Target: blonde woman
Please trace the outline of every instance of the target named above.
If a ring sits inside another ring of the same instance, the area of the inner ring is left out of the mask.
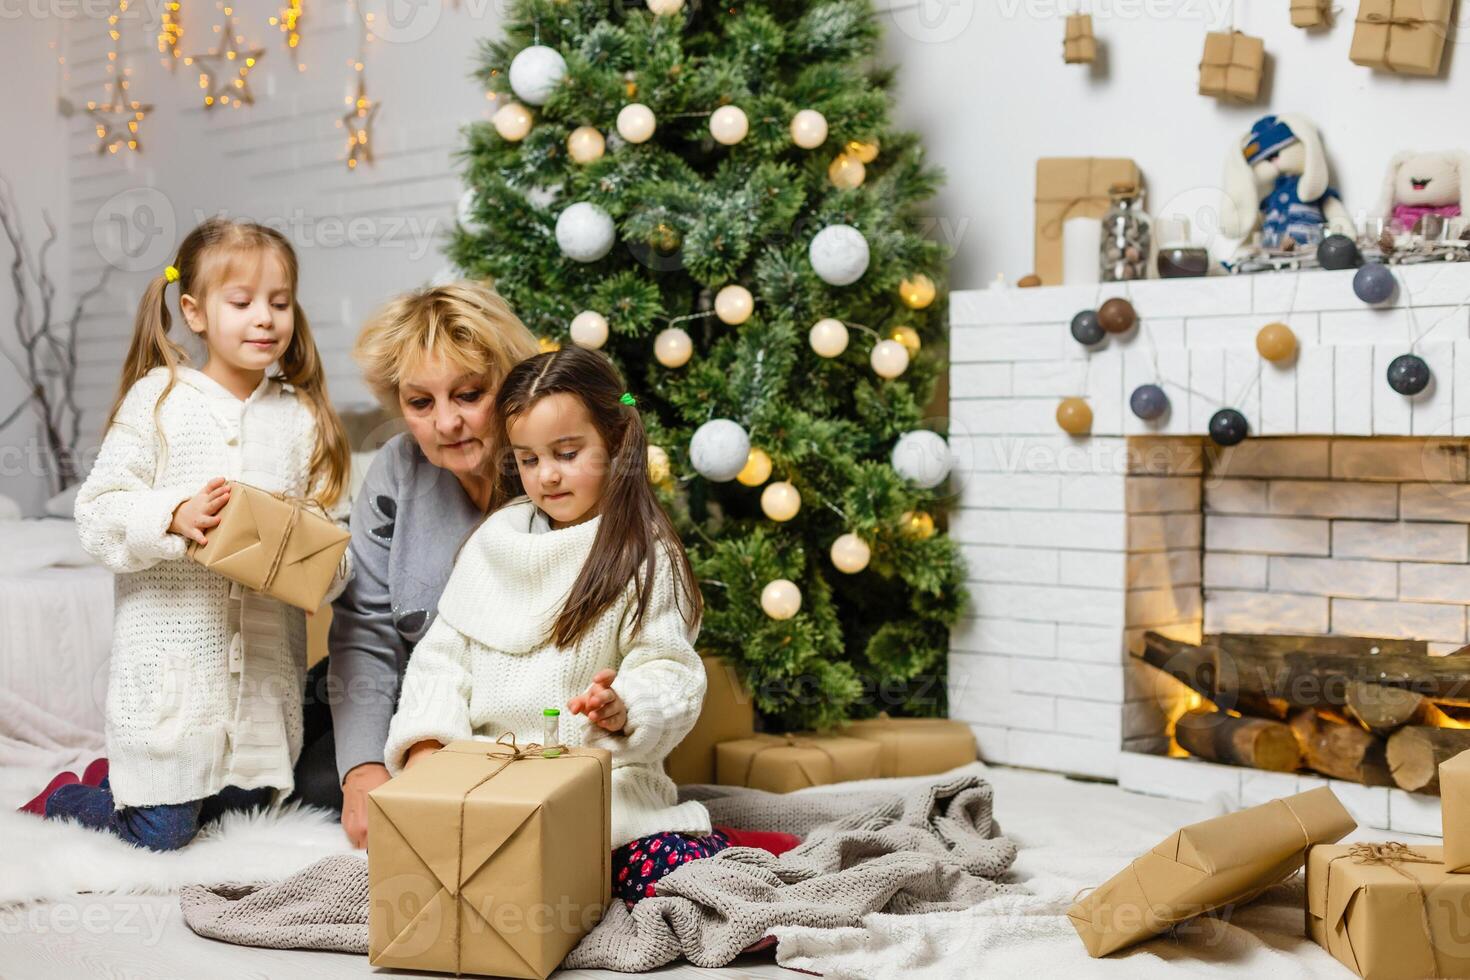
[[[358,848],[366,845],[366,794],[388,779],[383,752],[401,680],[413,648],[428,630],[460,544],[485,516],[492,488],[490,449],[498,424],[492,409],[499,384],[516,363],[539,352],[537,342],[498,293],[475,282],[458,282],[398,296],[376,313],[362,330],[353,352],[371,388],[387,408],[402,415],[408,430],[390,439],[376,455],[354,503],[350,520],[354,578],[334,604],[325,684],[319,670],[307,679],[308,745],[296,774],[300,795],[310,803],[341,806],[343,829]]]

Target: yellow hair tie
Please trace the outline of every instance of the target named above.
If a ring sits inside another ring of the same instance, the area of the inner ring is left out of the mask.
[[[169,264],[164,271],[164,275],[167,281],[171,283],[179,281],[180,275],[179,270],[175,267]]]

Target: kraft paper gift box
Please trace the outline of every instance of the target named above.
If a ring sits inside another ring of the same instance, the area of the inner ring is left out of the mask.
[[[701,656],[707,679],[707,688],[700,715],[693,728],[665,759],[665,771],[676,784],[701,783],[707,784],[715,782],[715,746],[720,742],[750,737],[754,732],[754,709],[752,697],[741,682],[733,667],[719,656]]]
[[[1073,14],[1066,17],[1064,43],[1064,62],[1069,64],[1092,63],[1096,57],[1096,42],[1092,28],[1091,14]]]
[[[188,557],[238,584],[312,613],[321,605],[350,540],[350,534],[319,513],[298,502],[243,483],[232,482],[230,498],[218,514],[221,522],[207,533],[207,545],[188,544]]]
[[[1454,0],[1362,0],[1356,20],[1349,55],[1351,61],[1357,64],[1403,74],[1434,75],[1439,73],[1446,40],[1451,30],[1450,22]]]
[[[1290,0],[1290,13],[1293,26],[1301,28],[1312,28],[1326,25],[1328,21],[1331,0]]]
[[[1139,169],[1132,159],[1079,157],[1075,158],[1039,158],[1036,169],[1034,248],[1034,272],[1045,286],[1063,283],[1063,225],[1069,218],[1103,218],[1111,203],[1110,190],[1115,185],[1138,187],[1142,181]]]
[[[1171,926],[1222,906],[1245,902],[1300,870],[1310,845],[1335,842],[1357,825],[1327,786],[1183,827],[1074,904],[1067,913],[1091,956],[1102,957],[1168,930]]]
[[[601,917],[611,896],[611,756],[605,749],[565,749],[554,758],[543,758],[538,745],[519,749],[501,742],[465,740],[451,743],[369,794],[369,963],[376,967],[545,979]]]
[[[716,745],[716,782],[725,785],[738,785],[770,792],[783,793],[813,786],[878,777],[881,750],[878,743],[844,736],[801,733],[778,736],[758,734],[746,739],[723,742]]]
[[[947,719],[929,718],[890,718],[884,713],[875,718],[849,722],[840,730],[843,735],[874,742],[880,746],[879,773],[881,777],[919,776],[945,772],[975,761],[978,755],[973,731],[963,723]]]
[[[1444,859],[1448,871],[1455,873],[1470,873],[1470,751],[1462,752],[1440,764],[1438,771],[1441,801]]]
[[[1264,48],[1263,39],[1236,31],[1228,33],[1210,33],[1206,35],[1204,50],[1199,69],[1199,94],[1242,103],[1254,102],[1258,99],[1264,66]]]
[[[1470,876],[1451,874],[1442,862],[1443,847],[1383,843],[1312,847],[1307,858],[1307,926],[1309,936],[1351,970],[1367,980],[1416,980],[1427,977],[1470,978]]]

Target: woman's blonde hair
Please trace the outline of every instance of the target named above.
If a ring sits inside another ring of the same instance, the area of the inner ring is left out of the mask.
[[[345,430],[328,397],[325,375],[306,316],[298,301],[299,264],[293,248],[282,234],[262,225],[217,217],[200,224],[185,237],[168,272],[161,271],[149,284],[140,302],[118,392],[108,416],[109,429],[130,388],[156,367],[167,367],[170,380],[154,406],[155,418],[177,380],[176,367],[190,362],[187,352],[169,336],[171,318],[166,291],[171,281],[178,281],[180,295],[189,294],[202,308],[208,291],[221,285],[237,262],[257,262],[269,254],[281,261],[290,286],[295,330],[279,361],[274,379],[289,384],[304,396],[316,423],[317,439],[310,461],[309,490],[325,508],[335,503],[346,489],[350,454]]]
[[[359,334],[353,354],[363,371],[366,382],[386,408],[398,410],[400,384],[435,355],[498,384],[515,364],[539,352],[537,340],[498,293],[482,283],[467,280],[415,290],[392,299],[373,315]]]

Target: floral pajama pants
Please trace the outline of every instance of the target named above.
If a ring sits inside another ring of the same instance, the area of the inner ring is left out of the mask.
[[[730,841],[722,831],[716,829],[711,835],[701,836],[672,832],[659,834],[634,840],[614,850],[612,856],[612,890],[630,908],[640,900],[654,895],[656,882],[689,861],[708,857],[729,847]]]

